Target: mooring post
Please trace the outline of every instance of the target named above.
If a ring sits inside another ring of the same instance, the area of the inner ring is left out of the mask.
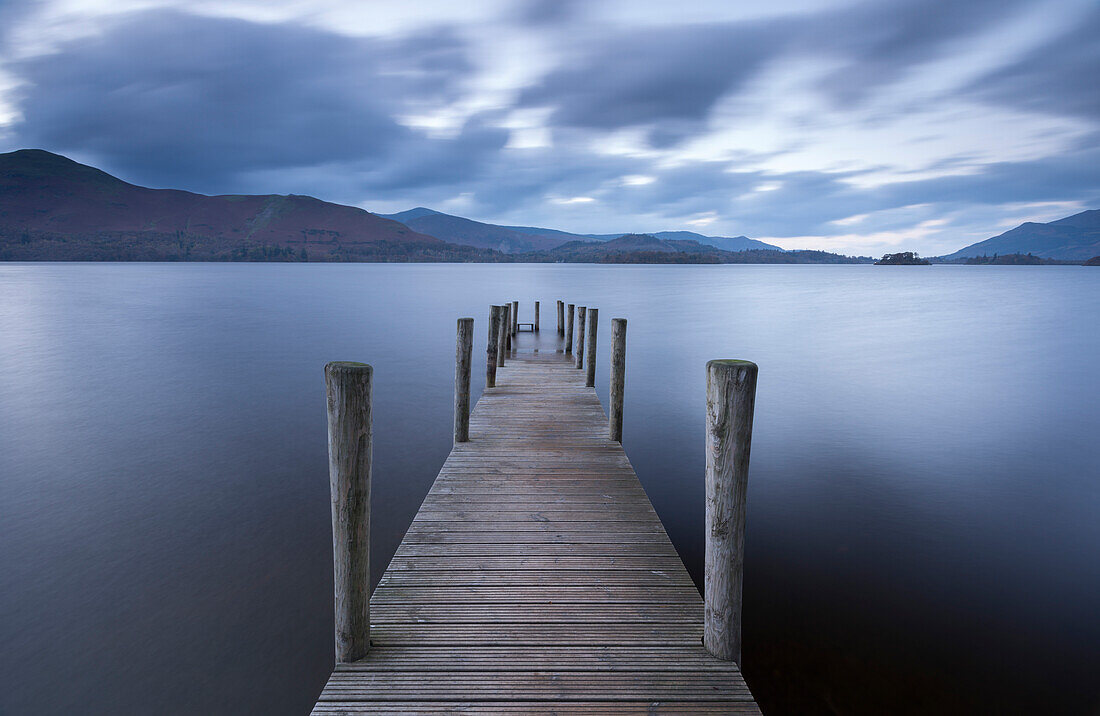
[[[704,585],[704,647],[719,659],[741,662],[741,625],[743,558],[746,511],[747,480],[758,367],[752,362],[736,360],[711,360],[707,365],[705,566]]]
[[[612,322],[612,344],[610,362],[610,394],[609,417],[609,436],[611,440],[622,443],[624,389],[625,385],[625,358],[627,319],[615,318]]]
[[[568,310],[566,315],[565,346],[564,350],[566,354],[572,353],[574,326],[574,304],[568,304]]]
[[[575,368],[580,369],[584,366],[585,332],[586,307],[582,306],[577,306],[577,336],[575,346]]]
[[[506,322],[508,313],[506,305],[498,306],[500,319],[498,326],[497,357],[497,368],[505,366],[505,356],[507,340]]]
[[[533,331],[537,334],[540,330],[540,302],[535,300],[534,305],[534,316]]]
[[[513,311],[511,302],[506,302],[504,305],[504,348],[506,352],[511,350],[512,344],[512,334],[511,329],[512,311]]]
[[[557,332],[559,336],[564,336],[564,302],[558,299],[556,303],[557,321]]]
[[[501,306],[491,305],[488,327],[486,367],[486,387],[491,388],[495,387],[496,370],[498,361],[498,341],[500,329],[500,316]]]
[[[511,331],[512,335],[516,335],[518,332],[519,301],[512,301],[512,318]]]
[[[455,379],[454,412],[454,443],[469,441],[470,407],[470,390],[474,318],[467,317],[457,319]]]
[[[349,362],[330,362],[325,367],[328,426],[328,444],[334,571],[335,654],[337,663],[347,663],[366,657],[370,647],[370,623],[369,608],[370,586],[369,554],[372,439],[372,367],[366,364]]]
[[[596,360],[597,354],[596,348],[597,342],[598,312],[598,308],[589,308],[587,312],[588,316],[587,341],[586,387],[594,387],[595,383]]]

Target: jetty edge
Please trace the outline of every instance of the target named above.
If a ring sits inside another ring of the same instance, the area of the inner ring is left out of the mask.
[[[611,410],[605,415],[590,378],[595,362],[597,326],[592,306],[578,307],[578,320],[559,321],[556,350],[524,349],[518,335],[519,301],[491,306],[486,351],[495,378],[471,412],[469,395],[473,318],[458,319],[456,342],[455,444],[373,594],[368,580],[373,370],[367,364],[331,363],[326,367],[334,549],[336,666],[313,708],[313,714],[753,714],[760,712],[740,672],[741,606],[746,492],[757,370],[749,361],[715,360],[707,364],[706,556],[703,599],[691,580],[621,446],[627,320],[612,318]],[[563,335],[566,324],[580,333],[575,342]],[[570,355],[567,347],[584,346],[587,354]]]

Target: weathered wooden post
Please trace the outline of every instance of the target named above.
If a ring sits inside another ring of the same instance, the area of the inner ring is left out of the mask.
[[[500,331],[501,311],[501,307],[493,304],[490,308],[490,314],[487,343],[486,372],[486,387],[491,388],[495,387],[496,370],[499,359],[498,353],[499,353],[498,343]]]
[[[715,657],[740,663],[743,561],[747,484],[755,395],[758,369],[753,362],[735,360],[712,360],[707,365],[705,567],[704,602],[704,646]]]
[[[335,655],[337,663],[347,663],[363,658],[370,649],[370,625],[369,608],[370,586],[369,554],[372,441],[372,367],[366,364],[349,362],[330,362],[325,367],[328,426],[328,443],[334,570]]]
[[[612,344],[610,362],[610,394],[609,417],[609,438],[615,441],[622,443],[624,390],[625,386],[625,359],[627,319],[615,318],[612,322]]]
[[[586,307],[582,306],[577,306],[577,336],[575,346],[575,367],[580,370],[584,365],[585,331]]]
[[[507,333],[506,328],[507,312],[506,307],[503,305],[498,307],[500,319],[498,327],[497,356],[497,368],[505,366],[506,336]]]
[[[519,301],[512,301],[512,317],[511,332],[514,337],[518,332]]]
[[[556,303],[557,321],[557,332],[559,336],[564,336],[564,302],[558,299]]]
[[[540,302],[535,300],[534,305],[534,314],[533,331],[537,334],[540,330]]]
[[[565,346],[564,350],[566,354],[572,353],[574,326],[574,304],[568,304],[568,310],[566,315]]]
[[[467,317],[457,319],[454,412],[454,442],[469,442],[470,404],[470,390],[474,318]]]
[[[594,387],[595,383],[596,359],[597,354],[596,350],[597,340],[598,314],[598,308],[591,308],[587,310],[588,317],[587,342],[586,387]]]
[[[504,347],[505,351],[510,351],[512,346],[512,334],[511,330],[512,310],[512,305],[509,301],[504,304]]]

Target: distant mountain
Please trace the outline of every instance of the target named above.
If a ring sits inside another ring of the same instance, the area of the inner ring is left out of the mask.
[[[785,251],[774,249],[749,249],[741,251],[726,251],[694,240],[666,239],[653,235],[639,234],[629,234],[605,241],[597,242],[572,241],[551,250],[527,255],[522,260],[600,263],[850,263],[863,263],[868,260],[817,251]]]
[[[992,238],[973,244],[942,258],[948,260],[979,256],[987,256],[1007,254],[1030,254],[1043,258],[1067,260],[1085,260],[1100,253],[1100,210],[1092,210],[1047,223],[1028,222]]]
[[[508,227],[485,223],[424,208],[418,207],[407,211],[387,215],[383,217],[401,222],[418,232],[422,232],[447,242],[500,251],[506,253],[517,253],[549,249],[560,245],[568,239],[521,232]]]
[[[613,235],[602,238],[602,239],[593,235],[577,234],[559,230],[539,227],[519,226],[505,226],[503,227],[524,234],[543,237],[551,239],[559,239],[563,243],[569,241],[583,241],[588,242],[598,240],[604,240],[617,237],[622,234]]]
[[[402,222],[417,231],[431,235],[446,241],[514,253],[552,249],[570,241],[592,242],[613,240],[625,235],[621,233],[607,234],[580,234],[540,227],[498,225],[475,221],[421,207],[382,216]],[[671,240],[690,240],[728,251],[740,251],[748,249],[783,250],[779,247],[746,237],[713,237],[687,231],[663,231],[645,235]]]
[[[697,233],[686,231],[664,231],[653,234],[659,239],[692,240],[728,251],[742,251],[750,249],[771,250],[782,250],[780,247],[744,236],[732,237],[723,237],[705,236]]]
[[[21,150],[0,155],[0,258],[11,260],[149,260],[243,258],[266,260],[304,259],[310,255],[338,257],[369,256],[382,261],[386,253],[440,255],[453,251],[444,242],[358,208],[329,203],[309,196],[253,195],[208,196],[177,190],[150,189],[130,184],[97,169],[43,150]],[[459,253],[471,253],[460,246]]]
[[[423,207],[417,207],[395,214],[378,214],[381,216],[404,223],[409,220],[417,219],[427,216],[436,215],[442,213],[437,211]]]

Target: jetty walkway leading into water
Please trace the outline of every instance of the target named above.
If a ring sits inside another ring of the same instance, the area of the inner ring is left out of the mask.
[[[361,495],[345,492],[341,476],[333,474],[337,588],[337,665],[314,708],[313,714],[431,714],[454,713],[531,714],[759,714],[735,660],[715,658],[704,644],[704,603],[639,482],[590,382],[573,354],[559,350],[522,350],[491,325],[487,354],[504,358],[471,414],[463,420],[462,395],[456,395],[456,435],[457,441],[368,604],[365,564],[355,545],[370,532],[346,518]],[[337,472],[361,458],[362,440],[345,428],[349,414],[366,400],[366,471],[369,480],[369,367],[362,365],[365,391],[334,390],[342,363],[329,374],[330,444]],[[459,323],[457,386],[462,386],[464,344],[471,343]],[[594,364],[594,331],[589,331],[589,360]],[[739,613],[740,572],[735,575]],[[738,660],[740,613],[735,634]],[[565,332],[559,309],[559,335]],[[625,320],[620,327],[625,350]]]

